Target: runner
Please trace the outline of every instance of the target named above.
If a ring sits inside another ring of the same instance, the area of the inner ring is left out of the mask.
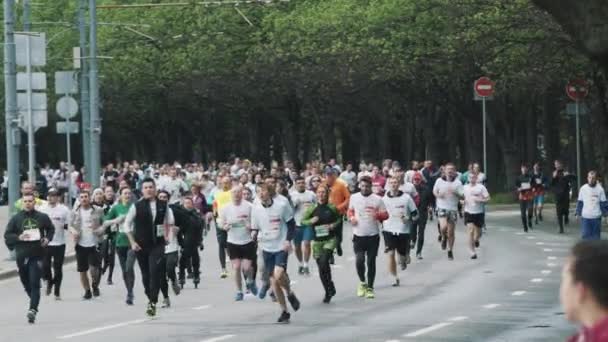
[[[458,207],[459,199],[463,194],[463,188],[462,183],[458,180],[454,164],[448,162],[445,166],[445,175],[436,181],[433,189],[433,193],[437,199],[436,203],[438,219],[441,231],[441,243],[443,251],[448,247],[448,260],[454,260],[453,249],[455,239],[455,227],[458,216]]]
[[[171,303],[168,288],[168,278],[171,282],[172,288],[176,296],[180,294],[181,288],[177,283],[176,269],[179,257],[178,252],[180,248],[178,242],[179,227],[175,226],[175,222],[168,227],[167,241],[165,248],[164,262],[161,262],[160,267],[160,287],[163,297],[163,301],[162,308],[171,308]],[[158,192],[157,201],[160,205],[167,205],[170,198],[169,192],[162,190]],[[172,209],[168,205],[168,209]]]
[[[79,202],[71,214],[70,223],[70,230],[76,244],[76,252],[77,270],[80,274],[80,280],[85,293],[83,297],[84,300],[90,300],[93,296],[100,297],[99,285],[100,275],[101,257],[97,249],[98,241],[105,231],[101,224],[103,216],[103,209],[93,205],[92,206],[89,191],[82,191],[79,195]],[[90,280],[87,273],[90,272]]]
[[[356,258],[356,268],[360,283],[358,287],[357,294],[359,297],[374,298],[374,285],[376,270],[376,259],[380,240],[379,236],[380,228],[380,223],[388,218],[388,214],[386,211],[382,198],[372,193],[372,179],[369,177],[363,177],[359,183],[360,192],[351,196],[348,209],[348,217],[353,229],[353,245]],[[367,258],[367,283],[365,273],[366,263]]]
[[[36,316],[38,312],[40,299],[41,275],[40,265],[44,254],[44,249],[54,237],[54,228],[53,224],[47,215],[36,210],[35,207],[35,198],[33,194],[24,194],[21,199],[23,210],[20,211],[11,218],[5,230],[4,237],[7,247],[16,251],[16,261],[21,282],[30,300],[27,316],[28,322],[31,324],[35,323]]]
[[[105,186],[110,186],[115,190],[119,189],[118,188],[118,184],[119,172],[114,169],[114,165],[111,163],[107,165],[102,177],[102,185]]]
[[[66,247],[65,230],[67,230],[70,213],[69,209],[64,205],[60,203],[60,192],[55,188],[48,189],[48,203],[39,210],[48,216],[52,221],[54,228],[54,234],[52,239],[46,248],[43,260],[43,278],[46,283],[46,295],[48,296],[54,291],[55,300],[61,300],[60,292],[63,276],[63,267]]]
[[[102,241],[100,248],[102,259],[102,264],[101,273],[103,276],[108,270],[107,285],[113,285],[112,277],[115,265],[116,251],[115,239],[116,235],[116,230],[112,230],[111,227],[107,227],[105,233],[105,237]],[[103,207],[104,215],[108,213],[115,202],[115,193],[112,187],[107,186],[104,191]]]
[[[134,266],[136,259],[135,252],[131,249],[128,237],[125,232],[124,221],[131,205],[132,190],[127,187],[120,190],[120,195],[119,202],[113,206],[110,210],[104,217],[104,227],[108,228],[116,234],[115,242],[116,250],[119,260],[119,264],[121,268],[123,279],[127,292],[126,305],[133,305],[134,295],[133,290],[135,279]]]
[[[570,194],[571,190],[574,186],[576,179],[575,177],[564,170],[563,165],[559,160],[554,161],[555,170],[553,175],[551,184],[554,192],[556,204],[556,212],[558,220],[559,230],[560,235],[564,233],[564,224],[569,225],[569,210]]]
[[[410,239],[410,231],[412,227],[412,222],[417,220],[418,212],[415,204],[412,198],[406,193],[399,190],[400,185],[400,180],[396,176],[389,179],[390,188],[382,200],[388,214],[388,218],[383,224],[383,234],[385,246],[385,251],[388,255],[388,266],[389,272],[393,277],[393,287],[400,286],[400,281],[397,272],[397,263],[395,257],[395,250],[398,253],[401,270],[405,270],[409,261]]]
[[[357,174],[353,171],[353,167],[352,163],[347,163],[346,166],[345,170],[341,173],[339,178],[346,182],[348,186],[348,188],[351,193],[356,191],[357,179]]]
[[[323,299],[323,303],[329,304],[332,297],[336,295],[336,289],[331,274],[330,259],[336,247],[335,228],[342,223],[342,217],[335,206],[329,203],[329,190],[326,185],[318,186],[317,193],[317,203],[308,207],[302,217],[301,224],[314,228],[313,256],[317,263],[319,271],[319,276],[325,291],[325,295]]]
[[[531,175],[528,171],[528,167],[526,164],[522,164],[521,169],[521,173],[518,177],[516,181],[516,187],[518,192],[518,196],[520,205],[520,211],[522,223],[524,228],[524,232],[528,232],[528,229],[532,229],[532,223],[533,209],[532,202],[534,198],[534,192],[532,186],[533,179]]]
[[[478,182],[478,174],[474,172],[468,173],[468,184],[465,185],[463,189],[464,195],[464,218],[465,224],[468,228],[469,232],[469,246],[471,254],[471,259],[477,259],[477,256],[475,248],[479,246],[479,241],[481,234],[481,228],[483,224],[484,206],[483,204],[488,202],[490,198],[489,194],[485,186]]]
[[[310,275],[309,263],[311,252],[311,241],[314,237],[314,231],[310,225],[303,225],[301,222],[304,214],[316,201],[315,195],[312,191],[306,190],[305,178],[301,177],[297,177],[295,181],[295,191],[291,192],[292,203],[295,209],[294,215],[296,224],[296,235],[294,239],[294,250],[299,263],[298,272],[301,275]]]
[[[300,309],[300,303],[290,286],[290,282],[286,272],[287,268],[288,254],[291,248],[291,242],[295,234],[295,222],[293,219],[292,211],[287,203],[281,200],[273,199],[274,189],[267,183],[261,187],[260,196],[260,203],[255,205],[252,211],[252,228],[254,231],[254,239],[260,236],[259,244],[263,252],[265,270],[282,311],[278,321],[280,323],[288,323],[290,320],[290,314],[286,305],[285,294],[295,312]]]
[[[602,186],[598,184],[596,171],[589,171],[587,178],[588,183],[582,186],[579,191],[576,212],[577,218],[580,218],[581,224],[581,238],[584,240],[599,240],[601,237],[601,220],[602,216],[608,216],[608,203],[606,199],[606,195]]]
[[[179,265],[179,282],[182,289],[186,281],[186,269],[191,268],[193,284],[196,289],[200,281],[200,256],[198,250],[203,248],[203,228],[204,230],[203,220],[195,206],[195,202],[194,198],[187,195],[183,200],[183,206],[171,206],[174,213],[176,224],[180,228],[179,232],[181,241],[182,250]]]
[[[325,183],[330,188],[329,203],[333,204],[337,208],[340,215],[344,216],[349,208],[350,193],[345,183],[337,178],[338,174],[335,168],[328,168],[325,173],[326,177]],[[337,243],[336,250],[338,256],[342,256],[343,253],[341,243],[342,245],[343,231],[343,225],[341,222],[335,229],[335,234]],[[333,253],[332,255],[332,265],[333,263]]]
[[[214,195],[213,208],[213,212],[216,219],[216,233],[218,244],[220,265],[222,269],[220,278],[224,279],[228,277],[228,273],[226,269],[227,238],[227,233],[223,228],[223,223],[220,216],[219,218],[219,213],[223,207],[231,202],[231,194],[232,182],[230,177],[223,177],[221,180],[221,191],[217,191]],[[234,160],[236,165],[238,158]]]
[[[532,186],[534,194],[533,206],[533,210],[535,218],[535,224],[539,225],[538,224],[540,220],[541,223],[543,220],[542,212],[543,208],[545,191],[547,187],[547,178],[543,174],[539,163],[538,162],[533,165],[532,182]]]
[[[142,280],[149,302],[146,312],[148,316],[152,317],[156,315],[156,307],[161,278],[161,266],[165,261],[164,256],[165,244],[169,240],[168,236],[169,226],[174,224],[174,219],[172,211],[165,203],[156,201],[156,187],[153,179],[147,178],[142,181],[143,198],[130,207],[125,220],[125,228],[132,248],[136,253],[138,263],[142,276]]]
[[[159,182],[158,190],[166,190],[170,195],[169,205],[170,204],[180,203],[182,195],[188,191],[189,187],[180,175],[178,175],[178,169],[175,167],[171,167],[169,170],[169,177],[164,180]]]
[[[243,187],[239,186],[232,189],[232,203],[227,204],[220,212],[220,216],[223,223],[222,229],[227,230],[227,244],[229,256],[233,267],[237,292],[235,298],[236,301],[242,301],[244,297],[242,275],[244,274],[247,288],[253,295],[257,296],[258,292],[253,276],[251,264],[256,257],[256,246],[252,239],[251,217],[252,205],[248,202],[243,200]]]
[[[418,196],[415,200],[418,210],[418,220],[412,222],[412,227],[410,235],[411,241],[411,249],[416,248],[416,256],[418,260],[423,260],[422,251],[424,243],[424,237],[428,214],[428,208],[432,191],[423,181],[423,178],[421,174],[413,175],[413,180]]]

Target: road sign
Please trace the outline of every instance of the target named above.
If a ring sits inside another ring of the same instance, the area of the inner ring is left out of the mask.
[[[577,111],[577,104],[576,102],[574,103],[568,103],[566,107],[566,114],[572,116],[576,115]],[[577,114],[582,115],[587,115],[589,111],[588,107],[584,103],[580,103],[578,109],[579,113]]]
[[[31,90],[46,90],[47,85],[46,78],[46,73],[42,72],[32,72],[31,75]],[[28,74],[23,72],[17,72],[17,90],[26,91],[28,88]]]
[[[60,95],[70,94],[74,94],[78,93],[78,84],[76,74],[74,71],[59,71],[55,73],[55,94]]]
[[[566,92],[569,98],[575,101],[580,101],[588,95],[589,91],[589,85],[587,81],[583,79],[574,79],[569,82],[566,87]]]
[[[64,119],[68,120],[74,118],[78,111],[78,104],[75,99],[69,96],[64,96],[59,99],[56,105],[56,110],[59,116]]]
[[[27,43],[29,38],[29,51],[31,66],[42,66],[46,65],[46,42],[45,33],[29,32],[26,33],[15,34],[16,62],[18,66],[27,66],[28,62],[28,58]]]
[[[494,82],[489,79],[491,78],[485,77],[481,77],[475,81],[474,85],[474,89],[476,94],[481,97],[488,97],[493,95],[494,94],[495,86]]]
[[[68,134],[66,133],[73,134],[77,134],[79,131],[79,127],[78,122],[72,122],[58,121],[60,122],[56,122],[56,129],[58,134]]]
[[[32,102],[32,112],[34,131],[41,127],[45,127],[48,125],[47,106],[47,102],[46,93],[32,93],[31,104]],[[29,123],[28,116],[28,108],[27,93],[18,93],[17,96],[18,111],[20,118],[20,127],[26,131]]]

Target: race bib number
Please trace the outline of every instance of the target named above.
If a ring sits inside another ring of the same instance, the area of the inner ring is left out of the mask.
[[[164,233],[165,231],[164,225],[157,225],[156,228],[156,236],[159,237],[164,237]]]
[[[280,228],[280,219],[276,218],[278,219],[271,219],[269,229],[264,232],[264,238],[267,240],[274,240],[279,238],[281,233]]]
[[[26,230],[27,237],[26,237],[25,241],[37,241],[41,240],[40,230],[38,229],[29,229],[31,230]]]
[[[241,221],[236,221],[231,224],[231,229],[245,229],[246,227],[246,226],[245,222]]]
[[[527,190],[531,189],[531,184],[528,182],[524,182],[526,183],[521,183],[521,189],[523,190]]]
[[[536,179],[536,184],[541,185],[542,184],[542,180],[540,179]]]
[[[315,226],[315,232],[317,237],[325,237],[329,235],[329,225],[318,225],[320,226]]]

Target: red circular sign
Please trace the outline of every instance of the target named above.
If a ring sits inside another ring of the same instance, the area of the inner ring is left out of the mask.
[[[574,79],[569,82],[566,87],[566,92],[569,98],[575,101],[581,100],[587,96],[589,92],[589,85],[587,81],[583,79]]]
[[[488,97],[493,95],[495,90],[495,83],[492,81],[487,77],[481,77],[475,81],[474,85],[474,89],[477,95],[481,97]]]

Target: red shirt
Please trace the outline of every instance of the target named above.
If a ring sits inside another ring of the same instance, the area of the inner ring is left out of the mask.
[[[608,316],[602,320],[590,328],[582,327],[579,333],[569,338],[568,342],[608,342]]]

